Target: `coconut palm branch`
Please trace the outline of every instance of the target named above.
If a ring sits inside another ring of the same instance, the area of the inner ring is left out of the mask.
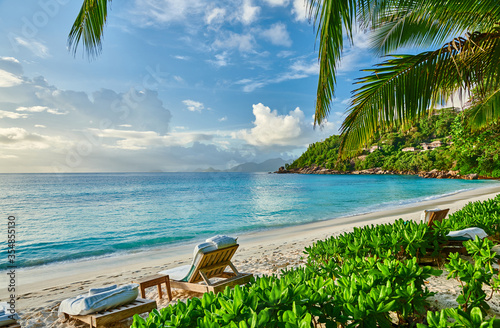
[[[460,1],[445,0],[441,1],[411,1],[403,0],[389,3],[367,16],[362,17],[363,25],[373,28],[373,38],[372,46],[381,54],[387,54],[403,47],[434,47],[442,45],[451,37],[462,34],[468,31],[474,31],[489,32],[493,28],[498,25],[500,17],[500,7],[497,0],[473,1],[468,0]]]
[[[445,103],[457,90],[464,95],[474,91],[475,114],[474,127],[481,127],[500,118],[500,107],[494,105],[498,103],[498,92],[491,92],[498,89],[500,73],[500,31],[490,33],[475,33],[464,38],[456,38],[438,50],[414,55],[397,55],[369,70],[372,74],[362,78],[357,83],[363,85],[354,92],[347,117],[341,127],[342,137],[341,148],[344,158],[356,152],[378,132],[393,126],[406,128],[415,120],[428,113],[434,105]]]
[[[348,37],[352,41],[353,26],[357,21],[365,28],[373,29],[373,46],[379,53],[384,54],[404,46],[435,46],[467,31],[479,31],[488,32],[494,25],[500,21],[500,7],[497,0],[488,0],[482,1],[470,0],[352,0],[308,0],[310,5],[309,10],[317,28],[317,41],[319,45],[319,55],[320,69],[316,103],[315,123],[320,124],[327,116],[330,110],[331,101],[334,96],[336,77],[336,68],[340,60],[345,41],[340,34],[343,27]]]
[[[108,3],[112,0],[84,0],[80,11],[72,27],[68,37],[68,47],[75,56],[79,43],[81,42],[89,58],[93,58],[99,55],[102,50],[102,39],[107,17],[107,9]]]

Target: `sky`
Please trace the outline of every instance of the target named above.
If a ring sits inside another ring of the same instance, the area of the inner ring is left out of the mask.
[[[354,37],[354,45],[346,48],[338,73],[336,94],[328,120],[320,127],[314,127],[313,119],[319,68],[314,25],[308,20],[304,0],[116,0],[111,3],[104,35],[102,53],[94,61],[84,56],[81,47],[74,57],[67,49],[67,35],[81,7],[82,0],[24,0],[20,2],[0,0],[0,151],[0,173],[59,172],[139,172],[190,171],[209,168],[224,169],[246,162],[259,162],[280,157],[290,162],[306,150],[307,146],[337,133],[346,112],[355,79],[363,75],[360,70],[371,66],[376,58],[369,50],[367,34],[359,30]]]

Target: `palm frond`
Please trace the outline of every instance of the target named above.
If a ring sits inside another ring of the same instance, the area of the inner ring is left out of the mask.
[[[79,45],[81,41],[83,46],[89,58],[94,58],[102,52],[102,40],[104,27],[106,23],[108,1],[111,2],[111,0],[84,0],[80,11],[72,27],[68,37],[68,48],[75,56]]]
[[[471,101],[472,106],[469,110],[469,115],[468,124],[474,129],[479,129],[484,127],[498,122],[500,118],[500,88],[496,88],[489,93],[487,97],[477,98],[479,99],[473,98]]]
[[[485,85],[485,80],[498,86],[500,74],[499,64],[500,33],[475,33],[464,38],[457,38],[435,51],[422,53],[417,55],[397,55],[371,69],[372,75],[361,78],[358,83],[363,85],[354,91],[354,95],[348,115],[341,127],[342,138],[341,149],[345,159],[351,152],[359,150],[376,132],[384,130],[393,125],[407,127],[414,120],[429,112],[432,106],[445,103],[453,93],[460,89],[464,94],[474,88],[477,97],[484,98],[488,96],[491,89]]]
[[[487,0],[483,1],[471,0],[456,1],[452,0],[430,0],[420,1],[394,0],[362,20],[370,23],[374,31],[372,46],[381,53],[386,54],[401,47],[416,46],[436,46],[443,43],[451,37],[462,34],[467,31],[474,31],[489,32],[500,23],[500,7],[497,0]]]
[[[330,110],[331,99],[333,99],[335,91],[336,75],[336,68],[340,60],[343,48],[343,31],[345,30],[350,38],[352,39],[353,22],[355,21],[356,13],[356,0],[310,0],[309,12],[311,16],[314,16],[314,21],[317,28],[317,41],[319,38],[319,56],[320,68],[316,104],[315,123],[321,123],[328,114]]]

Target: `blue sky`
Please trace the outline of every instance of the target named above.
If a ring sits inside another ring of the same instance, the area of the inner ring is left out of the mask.
[[[345,50],[345,58],[340,67],[336,95],[328,122],[321,128],[312,128],[318,69],[314,27],[307,19],[303,0],[226,0],[220,1],[190,0],[117,0],[112,2],[104,35],[103,52],[97,59],[89,61],[80,50],[75,57],[68,52],[66,42],[68,33],[81,5],[81,1],[57,0],[24,1],[20,4],[1,0],[0,5],[0,105],[0,172],[186,171],[210,167],[222,169],[250,161],[260,162],[278,156],[290,161],[299,156],[309,144],[321,140],[338,131],[349,100],[353,80],[361,74],[359,70],[370,66],[376,57],[367,50],[369,40],[364,32],[356,33],[354,46]]]

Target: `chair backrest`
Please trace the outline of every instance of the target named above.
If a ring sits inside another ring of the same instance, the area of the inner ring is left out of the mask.
[[[210,266],[215,266],[215,268],[211,270],[206,270],[205,275],[209,278],[219,275],[224,272],[226,266],[217,267],[217,264],[231,260],[236,251],[239,246],[240,245],[236,244],[235,245],[212,251],[203,254],[200,260],[196,266],[192,274],[187,282],[192,283],[198,282],[203,279],[200,274],[200,270],[206,268]]]
[[[428,220],[427,222],[429,227],[433,227],[434,226],[434,222],[436,221],[443,222],[441,221],[445,218],[449,211],[449,209],[443,209],[445,210],[433,211],[425,211],[426,213],[426,218],[428,214]]]

